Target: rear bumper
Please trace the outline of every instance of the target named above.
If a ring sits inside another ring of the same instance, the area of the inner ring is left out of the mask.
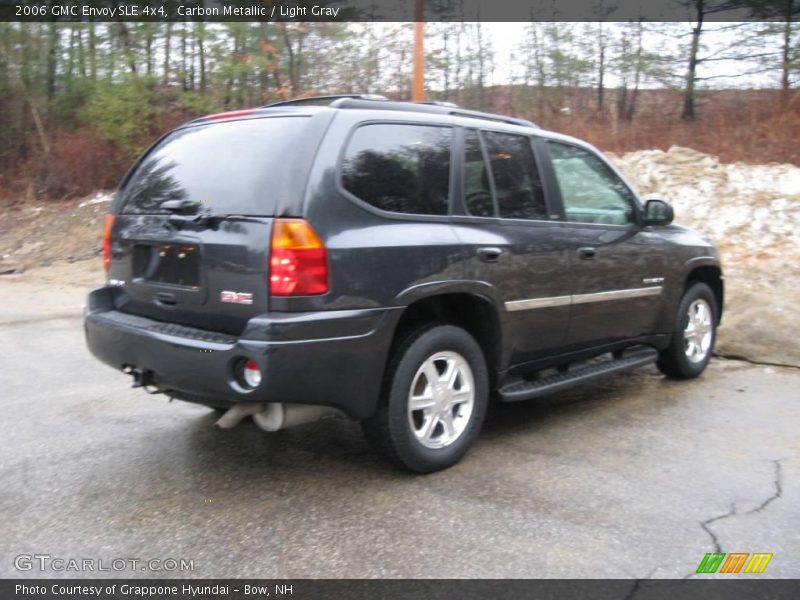
[[[251,319],[240,337],[236,337],[158,321],[117,311],[113,302],[113,288],[104,287],[91,292],[88,298],[84,324],[88,348],[101,361],[119,370],[129,366],[151,372],[154,385],[178,398],[219,405],[241,402],[279,402],[322,405],[336,407],[358,420],[374,413],[378,398],[385,364],[394,329],[401,308],[333,311],[306,313],[272,313]],[[262,371],[262,383],[254,390],[246,390],[238,383],[235,371],[238,363],[247,359],[255,361]]]

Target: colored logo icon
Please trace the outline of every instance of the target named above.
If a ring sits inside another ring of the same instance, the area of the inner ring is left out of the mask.
[[[728,574],[748,573],[757,574],[763,573],[766,569],[773,556],[773,553],[706,553],[697,568],[696,573],[709,574],[717,573]]]

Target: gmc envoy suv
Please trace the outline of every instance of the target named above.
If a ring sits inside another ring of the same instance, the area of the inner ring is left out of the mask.
[[[466,110],[450,104],[395,102],[372,96],[333,96],[283,102],[261,108],[210,115],[187,123],[162,137],[138,160],[122,182],[106,218],[102,249],[108,284],[90,293],[84,322],[88,346],[98,359],[132,376],[135,387],[212,407],[222,413],[217,425],[231,428],[248,415],[269,432],[339,413],[362,422],[364,433],[389,460],[417,472],[432,472],[458,462],[479,433],[490,399],[507,402],[531,399],[654,362],[669,377],[689,379],[702,374],[711,356],[723,305],[723,280],[718,252],[706,236],[673,224],[671,206],[659,199],[642,200],[600,152],[582,141],[542,130],[525,120]]]

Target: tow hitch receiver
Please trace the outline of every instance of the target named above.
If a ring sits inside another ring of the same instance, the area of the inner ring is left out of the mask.
[[[123,372],[132,376],[133,380],[132,385],[133,388],[146,387],[153,385],[153,371],[142,369],[127,365],[123,368]]]

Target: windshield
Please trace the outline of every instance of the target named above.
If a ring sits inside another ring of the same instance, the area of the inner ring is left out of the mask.
[[[121,212],[128,214],[166,214],[170,212],[160,208],[161,203],[170,200],[184,200],[201,203],[201,210],[217,214],[258,215],[274,216],[278,196],[286,185],[291,170],[292,158],[291,151],[303,134],[304,117],[279,117],[241,120],[215,123],[182,129],[171,133],[144,157],[121,191]]]

